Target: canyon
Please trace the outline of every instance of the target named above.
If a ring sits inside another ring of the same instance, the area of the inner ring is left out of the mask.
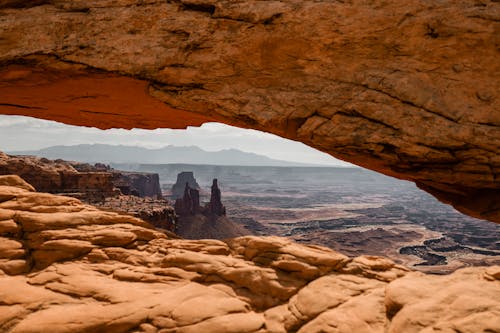
[[[398,263],[420,271],[437,274],[447,274],[461,267],[499,265],[500,261],[500,225],[479,220],[460,213],[417,188],[413,183],[388,177],[360,168],[316,167],[276,167],[151,164],[113,164],[115,168],[143,172],[159,173],[163,192],[168,196],[178,174],[185,170],[192,171],[201,187],[199,200],[205,202],[210,201],[210,191],[207,191],[214,177],[218,179],[228,217],[254,235],[266,236],[271,235],[286,237],[304,244],[327,246],[350,256],[373,255],[386,257]]]
[[[492,221],[500,221],[499,160],[500,139],[498,103],[499,79],[498,43],[500,4],[495,1],[387,1],[376,5],[370,1],[354,2],[331,1],[179,0],[118,0],[65,2],[59,0],[33,1],[7,0],[0,3],[0,112],[55,120],[71,124],[104,128],[180,128],[215,121],[269,132],[310,145],[341,159],[397,178],[411,180],[421,188],[466,214]]]
[[[500,308],[500,266],[461,269],[450,275],[434,276],[412,271],[381,257],[363,256],[351,258],[324,247],[298,244],[284,238],[247,236],[224,241],[176,239],[154,229],[150,224],[131,216],[101,211],[74,198],[35,192],[33,187],[17,176],[0,176],[0,330],[11,333],[48,331],[56,333],[83,332],[205,332],[232,333],[297,332],[303,333],[326,332],[417,332],[425,328],[429,330],[472,332],[500,331],[498,319]]]
[[[183,128],[213,121],[269,132],[304,143],[346,161],[414,184],[465,214],[485,220],[500,223],[500,165],[499,60],[500,2],[484,0],[347,1],[169,0],[35,0],[0,0],[0,113],[38,117],[76,125],[104,128]],[[273,332],[500,332],[500,266],[461,268],[446,276],[419,273],[383,257],[364,255],[350,257],[327,248],[276,237],[246,236],[223,240],[185,240],[161,231],[135,216],[100,210],[72,197],[36,192],[37,186],[79,186],[79,177],[59,177],[60,173],[73,175],[72,169],[62,164],[46,175],[25,180],[13,175],[0,176],[0,330],[7,332]],[[427,261],[442,259],[427,254],[451,249],[460,241],[468,242],[467,226],[457,221],[458,232],[405,250]],[[317,228],[295,229],[304,242]],[[108,176],[92,176],[84,182],[109,184]],[[384,214],[397,218],[397,207],[383,207]],[[360,229],[347,240],[363,239],[365,231]],[[372,207],[356,207],[370,219]],[[388,230],[370,232],[381,239],[389,235]],[[405,237],[413,237],[419,230],[403,230]],[[447,229],[437,217],[431,224]],[[347,214],[341,222],[350,224]]]
[[[85,202],[95,205],[103,209],[130,214],[148,221],[159,228],[169,231],[174,231],[176,226],[176,216],[174,210],[168,202],[163,199],[158,174],[150,173],[130,172],[115,170],[106,165],[99,163],[92,165],[85,163],[60,160],[54,160],[32,156],[13,156],[0,152],[0,175],[15,174],[29,181],[37,191],[58,194],[62,194],[80,199]]]
[[[127,214],[146,220],[162,231],[188,239],[224,239],[247,235],[282,236],[306,244],[326,246],[351,256],[366,255],[384,256],[396,262],[420,271],[438,274],[447,274],[463,267],[500,265],[500,230],[497,225],[486,223],[456,213],[428,197],[410,184],[359,169],[347,168],[326,168],[183,165],[113,164],[117,169],[99,163],[92,165],[85,163],[24,156],[4,155],[0,160],[0,174],[14,173],[31,180],[35,187],[51,193],[71,195],[104,210]],[[218,177],[228,192],[224,195],[229,212],[227,217],[218,180],[212,177]],[[69,176],[80,181],[80,189],[74,187],[75,182],[64,181]],[[100,178],[104,183],[85,183],[86,179]],[[194,173],[200,177],[203,188],[194,177]],[[167,196],[162,198],[160,186]],[[151,192],[149,197],[140,194]],[[172,186],[167,180],[175,180]]]

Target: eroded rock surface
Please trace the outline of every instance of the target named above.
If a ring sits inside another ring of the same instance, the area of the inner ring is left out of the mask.
[[[29,115],[78,125],[133,128],[182,127],[215,120],[243,127],[259,129],[300,141],[345,160],[386,174],[416,182],[418,186],[469,215],[500,222],[499,160],[500,140],[498,101],[500,88],[499,35],[500,2],[487,0],[405,1],[393,0],[376,3],[369,1],[329,1],[181,0],[31,1],[10,0],[0,2],[0,113]]]
[[[172,187],[171,195],[174,200],[177,199],[181,198],[185,195],[186,185],[186,184],[191,188],[195,190],[200,190],[200,186],[199,185],[194,177],[194,173],[191,171],[183,171],[185,172],[181,172],[177,175],[177,179],[176,182]]]
[[[200,194],[198,189],[191,188],[188,182],[185,183],[184,194],[180,198],[176,199],[174,206],[176,213],[180,216],[189,216],[203,213],[202,212],[202,208],[200,204]]]
[[[113,178],[113,174],[104,168],[99,170],[93,169],[82,171],[78,170],[69,162],[61,160],[52,160],[31,156],[18,156],[8,155],[0,151],[0,175],[16,174],[25,179],[40,192],[58,193],[62,193],[76,197],[90,202],[117,195],[117,193],[114,189]]]
[[[103,210],[112,211],[124,214],[128,214],[142,219],[143,220],[148,222],[157,228],[173,232],[175,231],[177,222],[177,217],[174,209],[169,202],[163,199],[154,199],[149,197],[145,198],[127,195],[121,195],[107,198],[103,201],[94,203],[95,206]]]
[[[500,330],[498,315],[500,311],[500,267],[462,269],[448,276],[433,276],[411,271],[384,258],[364,256],[350,258],[323,247],[299,245],[283,238],[249,236],[224,241],[171,239],[137,218],[98,210],[71,198],[33,192],[29,185],[16,176],[1,176],[0,181],[0,327],[1,332],[215,332],[219,333],[230,332],[408,332],[429,331],[492,332]]]
[[[113,171],[113,182],[115,186],[119,188],[123,194],[129,195],[133,195],[141,197],[148,197],[160,199],[162,198],[162,192],[160,186],[159,175],[154,173],[129,172],[123,171]]]
[[[117,196],[121,193],[127,195],[134,195],[138,197],[149,197],[161,200],[162,196],[158,173],[131,172],[116,170],[102,163],[91,164],[58,159],[54,160],[26,155],[10,155],[0,152],[0,175],[15,174],[25,179],[39,191],[68,195],[91,203],[102,202],[107,198]]]
[[[187,239],[225,239],[248,235],[253,233],[227,217],[225,208],[221,201],[221,192],[217,184],[217,180],[214,178],[211,190],[210,200],[203,208],[200,204],[200,191],[190,186],[189,182],[185,183],[184,195],[175,201],[175,212],[178,216],[175,232],[180,236]],[[187,174],[184,172],[178,175]]]
[[[226,214],[226,209],[223,204],[221,200],[221,191],[218,186],[218,182],[217,179],[213,179],[213,183],[211,187],[211,193],[210,200],[207,204],[205,208],[207,210],[207,214],[209,215],[216,216],[225,216]]]

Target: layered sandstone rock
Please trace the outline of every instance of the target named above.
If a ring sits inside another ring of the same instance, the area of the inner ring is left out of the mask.
[[[90,172],[81,172],[76,169],[68,162],[61,160],[50,160],[33,156],[11,156],[0,152],[0,175],[16,174],[27,180],[31,184],[39,191],[53,193],[62,193],[90,201],[97,201],[102,200],[106,197],[118,194],[114,191],[113,176],[110,172],[93,170]]]
[[[1,332],[109,332],[215,332],[220,333],[277,332],[407,332],[430,331],[491,332],[499,331],[498,314],[500,310],[500,267],[462,269],[448,276],[432,276],[410,271],[384,258],[364,256],[350,258],[323,247],[299,245],[283,238],[271,237],[243,237],[224,241],[171,239],[137,218],[98,210],[71,198],[33,192],[29,185],[16,176],[1,176],[0,181],[0,327]]]
[[[487,0],[401,1],[338,1],[174,0],[34,1],[8,0],[0,2],[0,113],[32,116],[86,126],[135,128],[182,127],[215,120],[239,126],[263,130],[305,143],[340,158],[389,175],[416,182],[418,186],[469,215],[500,222],[499,160],[500,140],[498,102],[500,87],[500,59],[497,46],[500,27],[500,2]]]
[[[147,173],[119,171],[100,163],[92,164],[60,160],[53,160],[32,156],[11,156],[0,152],[0,175],[17,174],[31,183],[38,191],[62,194],[75,197],[91,203],[101,202],[110,197],[114,197],[120,194],[133,195],[140,197],[149,197],[161,200],[162,196],[159,180],[159,175],[155,173]]]
[[[132,195],[144,198],[147,197],[158,199],[162,199],[162,193],[159,180],[159,175],[155,173],[135,172],[116,170],[107,165],[100,163],[91,164],[71,161],[65,163],[68,163],[78,171],[84,173],[106,172],[112,175],[111,180],[113,186],[119,189],[125,195]]]

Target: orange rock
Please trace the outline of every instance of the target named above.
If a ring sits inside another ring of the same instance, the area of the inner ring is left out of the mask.
[[[93,332],[152,332],[283,333],[293,331],[304,333],[318,332],[395,332],[444,331],[479,332],[500,330],[497,319],[500,306],[499,267],[481,267],[462,269],[448,276],[427,275],[411,271],[384,258],[365,256],[352,259],[325,247],[300,245],[284,238],[247,236],[224,241],[171,239],[141,220],[125,215],[101,211],[72,199],[30,191],[17,179],[0,176],[0,196],[12,196],[3,203],[12,208],[0,210],[0,222],[15,223],[23,232],[4,233],[0,242],[0,261],[0,331],[9,333],[44,332],[64,333]],[[39,209],[45,199],[49,212]]]
[[[9,0],[1,2],[0,87],[0,113],[33,116],[77,125],[104,128],[183,128],[213,121],[265,131],[302,142],[339,158],[391,176],[415,182],[419,187],[468,215],[500,222],[500,185],[498,180],[500,140],[498,31],[500,27],[500,4],[496,1],[473,2],[448,0],[438,2],[389,0],[375,6],[370,2],[316,1],[193,0],[163,1],[116,0],[66,2]]]

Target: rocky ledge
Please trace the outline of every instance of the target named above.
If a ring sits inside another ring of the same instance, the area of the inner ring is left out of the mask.
[[[166,231],[174,232],[177,224],[177,217],[174,209],[169,202],[163,199],[156,199],[149,197],[146,198],[128,195],[120,195],[113,197],[107,198],[103,201],[94,203],[95,206],[103,210],[131,215],[139,218],[151,224],[156,228]]]
[[[171,239],[142,220],[130,216],[101,211],[72,198],[34,192],[32,187],[17,176],[1,176],[0,182],[0,330],[4,332],[244,332],[404,332],[430,331],[491,332],[500,330],[498,315],[500,308],[500,267],[462,269],[448,276],[425,275],[397,265],[385,258],[364,256],[350,258],[324,247],[299,245],[283,238],[247,236],[224,241]]]

